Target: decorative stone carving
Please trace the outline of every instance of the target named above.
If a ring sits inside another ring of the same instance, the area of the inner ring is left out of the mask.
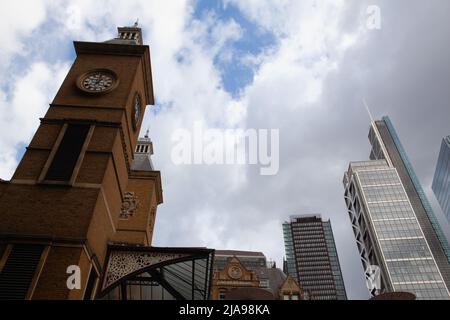
[[[134,192],[125,192],[120,214],[120,219],[128,219],[134,215],[139,206],[138,198],[135,194]]]
[[[103,289],[106,289],[126,276],[131,274],[137,271],[159,263],[181,258],[189,256],[187,254],[165,253],[154,252],[114,251],[110,253]]]

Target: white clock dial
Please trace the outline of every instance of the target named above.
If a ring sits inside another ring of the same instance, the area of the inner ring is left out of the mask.
[[[80,77],[78,84],[79,88],[86,92],[93,93],[104,93],[109,91],[113,89],[117,84],[117,79],[114,73],[107,70],[96,70],[89,72]]]

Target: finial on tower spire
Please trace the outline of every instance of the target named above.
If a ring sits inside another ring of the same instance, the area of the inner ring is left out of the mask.
[[[139,24],[139,19],[138,17],[135,23],[134,22],[134,27],[137,28]]]
[[[145,138],[149,138],[149,129],[147,129],[145,136]]]

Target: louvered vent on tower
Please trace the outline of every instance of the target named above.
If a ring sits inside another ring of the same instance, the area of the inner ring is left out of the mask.
[[[5,265],[0,274],[0,300],[21,300],[25,299],[41,257],[44,247],[40,245],[14,245],[13,248],[8,257]]]

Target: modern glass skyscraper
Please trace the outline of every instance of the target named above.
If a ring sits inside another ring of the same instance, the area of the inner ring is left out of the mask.
[[[432,185],[432,188],[440,205],[448,220],[450,223],[450,136],[448,136],[443,139],[436,169]]]
[[[382,120],[373,122],[369,134],[369,139],[372,145],[370,157],[371,161],[352,162],[344,176],[345,198],[364,268],[375,265],[381,269],[381,286],[378,292],[405,291],[415,293],[418,299],[449,299],[450,264],[448,258],[449,246],[418,180],[389,118],[385,116]]]
[[[321,215],[306,215],[302,216],[292,216],[289,222],[285,222],[283,226],[286,254],[285,268],[284,272],[292,276],[314,300],[347,300],[346,293],[336,248],[330,221],[322,221]]]

